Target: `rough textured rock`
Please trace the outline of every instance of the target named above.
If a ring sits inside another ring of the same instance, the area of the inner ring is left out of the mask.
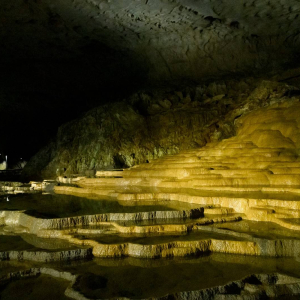
[[[80,232],[71,241],[78,244],[77,237],[81,243],[80,233],[84,236],[84,243],[93,247],[94,256],[106,257],[139,256],[148,258],[182,256],[200,253],[213,252],[273,256],[299,256],[299,213],[300,209],[299,194],[300,179],[299,154],[300,141],[299,136],[300,121],[299,110],[300,106],[299,97],[288,98],[283,96],[286,92],[273,83],[264,82],[262,86],[255,89],[237,111],[245,115],[238,114],[233,123],[236,128],[236,135],[230,138],[210,143],[203,148],[186,150],[174,155],[169,155],[123,171],[122,178],[81,178],[76,182],[78,187],[55,187],[56,192],[84,195],[105,196],[122,201],[133,201],[137,204],[153,201],[157,204],[161,201],[180,201],[204,207],[205,218],[184,224],[173,223],[145,224],[111,224],[119,234],[155,234],[173,232],[189,232],[191,237],[186,240],[179,237],[168,240],[149,239],[145,242],[121,238],[110,243],[104,239],[100,240],[95,237],[96,231],[87,229]],[[222,216],[208,219],[209,214],[218,214]],[[204,231],[210,231],[209,237],[205,236]],[[257,103],[261,103],[265,107],[259,107]],[[234,211],[238,215],[230,216]],[[223,227],[222,222],[228,222]],[[194,236],[196,232],[201,234]],[[230,118],[224,121],[229,122]]]
[[[1,132],[0,151],[9,154],[10,163],[19,161],[21,157],[28,159],[48,142],[48,137],[54,135],[57,127],[79,116],[79,114],[101,104],[119,100],[141,87],[152,85],[160,85],[177,87],[227,77],[234,78],[242,76],[264,76],[268,73],[280,74],[289,67],[298,67],[300,10],[298,1],[275,0],[271,2],[260,0],[235,1],[209,0],[202,1],[188,0],[165,1],[157,0],[106,1],[102,0],[17,0],[13,2],[9,0],[2,0],[0,15],[0,38],[2,42],[0,46],[0,127],[6,129]],[[170,102],[160,99],[160,106],[166,108],[170,107]],[[299,70],[287,78],[299,78]],[[150,110],[155,111],[158,107],[154,105]],[[8,133],[7,124],[11,125]],[[19,146],[26,144],[26,148]]]
[[[52,251],[53,252],[39,251],[12,251],[0,252],[0,260],[17,260],[21,261],[25,260],[27,261],[29,260],[45,262],[62,261],[78,260],[85,259],[92,259],[92,249],[75,249],[77,250],[60,251],[56,252]]]
[[[60,127],[56,138],[31,159],[24,169],[24,177],[32,180],[35,177],[50,177],[54,178],[59,175],[67,175],[80,173],[84,174],[88,170],[94,170],[118,168],[125,168],[157,158],[167,154],[174,154],[180,150],[201,147],[208,142],[230,137],[236,132],[234,124],[237,118],[248,112],[276,101],[288,93],[297,89],[282,83],[272,82],[251,79],[247,81],[230,81],[199,86],[195,88],[187,88],[183,91],[174,92],[158,91],[154,93],[140,92],[121,102],[98,107],[88,112],[81,118],[68,123]]]
[[[13,3],[7,0],[2,3],[1,21],[2,27],[0,34],[4,43],[1,49],[3,53],[9,56],[22,53],[22,57],[46,58],[64,58],[77,57],[89,49],[101,51],[101,55],[109,53],[109,48],[119,52],[119,56],[126,52],[133,53],[135,57],[140,57],[149,70],[148,76],[153,79],[165,80],[184,79],[197,79],[210,76],[255,72],[259,70],[274,69],[293,61],[298,54],[299,40],[299,17],[300,7],[298,1],[277,1],[268,2],[260,0],[255,1],[249,0],[239,4],[233,0],[229,1],[209,0],[199,2],[191,0],[161,1],[162,0],[117,2],[109,1],[84,1],[78,0],[48,1],[26,1],[20,0]],[[9,31],[4,30],[9,27]]]

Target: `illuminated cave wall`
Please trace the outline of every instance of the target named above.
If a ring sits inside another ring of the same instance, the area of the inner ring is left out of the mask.
[[[107,1],[101,0],[86,1],[78,0],[2,0],[1,4],[0,19],[0,115],[1,141],[0,150],[17,161],[22,157],[29,159],[56,134],[57,127],[76,118],[94,107],[120,101],[141,90],[151,94],[158,89],[166,91],[185,91],[186,85],[193,89],[209,82],[221,82],[225,80],[254,77],[268,78],[277,74],[281,78],[298,78],[299,70],[282,77],[282,73],[299,65],[299,22],[300,4],[297,0],[287,1],[279,0],[271,1],[257,0],[235,1],[207,0],[203,1],[189,0],[164,1],[160,0]],[[155,147],[160,154],[172,148],[177,149],[180,143],[174,142],[174,146],[168,146],[155,135],[151,144],[136,161],[149,157]],[[166,99],[172,103],[171,111],[176,107],[166,96],[150,96],[154,110],[169,105],[156,103]],[[76,163],[76,169],[94,165],[89,162]],[[143,120],[152,118],[138,110],[137,117]],[[184,144],[201,143],[197,136]],[[191,92],[191,103],[197,103],[196,92]],[[145,140],[152,138],[150,133]],[[124,164],[129,165],[129,158]]]
[[[240,117],[260,107],[264,107],[284,98],[288,99],[299,92],[295,87],[273,81],[262,81],[254,79],[249,79],[245,81],[230,81],[217,84],[211,84],[174,92],[160,92],[156,94],[143,92],[136,93],[121,102],[100,106],[88,112],[82,117],[65,124],[59,128],[57,136],[31,159],[25,168],[24,174],[28,178],[54,178],[59,175],[68,176],[72,174],[92,174],[88,170],[98,170],[126,168],[155,159],[167,154],[175,154],[180,150],[201,147],[208,142],[216,141],[233,136],[236,131],[235,124]]]

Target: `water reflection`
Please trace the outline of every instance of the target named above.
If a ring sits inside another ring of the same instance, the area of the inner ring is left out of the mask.
[[[44,195],[40,194],[30,194],[28,195],[12,195],[9,202],[6,201],[6,197],[0,198],[0,210],[26,210],[26,213],[33,216],[41,218],[46,218],[69,217],[93,214],[116,213],[131,213],[138,212],[165,211],[178,210],[182,208],[180,207],[176,209],[176,203],[171,203],[168,201],[162,201],[155,204],[152,202],[145,202],[139,201],[138,206],[136,201],[119,201],[108,199],[98,197],[97,201],[91,199],[69,195],[64,195],[48,194]],[[187,209],[192,206],[187,204],[185,208]],[[195,208],[200,206],[193,205]]]

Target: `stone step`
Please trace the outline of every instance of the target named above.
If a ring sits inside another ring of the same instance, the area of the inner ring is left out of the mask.
[[[26,260],[48,262],[52,261],[73,260],[92,258],[92,249],[87,247],[79,247],[76,245],[64,240],[54,238],[50,240],[36,237],[35,235],[26,234],[22,233],[20,236],[13,232],[8,232],[3,226],[0,231],[0,260],[17,260],[21,261]],[[14,231],[13,227],[10,229]]]
[[[179,188],[188,188],[206,186],[213,186],[221,188],[225,186],[270,186],[270,180],[265,176],[254,176],[252,177],[244,177],[228,178],[230,177],[222,178],[212,178],[196,179],[192,179],[173,181],[169,182],[163,181],[157,184],[158,187]],[[294,183],[296,182],[291,182]]]
[[[257,209],[266,209],[273,210],[274,216],[277,218],[289,218],[287,219],[295,218],[299,219],[300,217],[300,211],[297,211],[290,209],[282,207],[277,207],[275,211],[274,208],[270,206],[267,206],[263,207],[257,206]]]
[[[263,175],[272,174],[272,171],[263,169],[244,169],[238,168],[232,169],[224,168],[226,167],[211,170],[211,168],[186,168],[188,167],[181,169],[183,168],[177,169],[175,168],[169,169],[173,171],[174,170],[175,175],[178,171],[181,172],[185,172],[191,176],[199,175],[204,176],[209,176],[213,177],[214,175],[219,176],[217,175],[221,175],[224,177],[228,177],[236,175],[250,175],[248,176]],[[126,172],[123,174],[127,174],[123,177],[126,178],[128,173],[128,177],[135,177],[139,176],[139,175],[142,170],[135,169],[137,170],[132,170],[132,172]],[[156,174],[160,174],[161,169],[165,171],[165,168],[156,168],[155,170]],[[143,172],[147,170],[154,170],[152,169],[143,169]]]
[[[244,161],[252,160],[256,160],[260,161],[266,159],[268,160],[277,158],[279,162],[280,161],[296,161],[296,157],[293,155],[279,155],[275,153],[270,153],[251,155],[250,153],[248,154],[240,154],[236,154],[231,156],[227,155],[223,155],[217,156],[213,155],[209,156],[205,156],[199,157],[200,162],[201,161],[217,161],[232,162],[233,160]]]
[[[235,163],[229,162],[208,161],[204,161],[198,160],[200,161],[192,163],[178,162],[174,162],[170,163],[160,164],[155,165],[155,164],[147,166],[147,168],[156,168],[157,165],[157,168],[180,168],[191,167],[200,168],[202,167],[207,168],[214,167],[218,167],[222,168],[231,167],[235,166]],[[129,170],[138,170],[143,168],[141,167],[139,168],[134,168]]]
[[[284,162],[295,162],[295,157],[293,156],[263,156],[259,155],[255,156],[241,156],[233,155],[233,157],[224,157],[222,156],[218,157],[214,156],[202,158],[199,162],[214,163],[234,163],[238,165],[241,164],[245,163],[245,164],[249,163],[258,162],[271,162],[274,164]]]
[[[220,174],[203,174],[188,176],[190,174],[185,170],[181,170],[182,178],[187,178],[179,180],[180,176],[176,181],[174,177],[170,182],[170,177],[164,177],[163,174],[171,174],[171,170],[168,171],[164,170],[161,172],[153,172],[149,171],[142,172],[138,172],[137,177],[115,178],[89,179],[85,179],[78,182],[78,186],[85,188],[90,187],[94,188],[104,186],[124,186],[129,184],[133,184],[137,186],[148,186],[171,187],[177,188],[180,187],[203,186],[232,186],[247,185],[266,186],[270,185],[275,186],[300,186],[300,175],[296,174],[270,174],[270,172],[261,172],[238,174],[234,174],[224,177]],[[150,178],[146,181],[142,181],[143,175]],[[151,177],[151,176],[160,175],[160,178]],[[174,175],[178,175],[175,171]]]
[[[186,178],[182,179],[175,179],[175,181],[181,181],[196,180],[200,179],[202,180],[209,179],[207,180],[216,179],[244,179],[248,178],[249,179],[253,178],[257,180],[259,180],[259,178],[262,178],[262,180],[268,179],[268,175],[271,175],[271,172],[256,172],[250,173],[252,172],[246,173],[232,173],[218,174],[218,172],[214,173],[206,174],[193,174],[190,176]],[[168,181],[170,180],[165,180]]]
[[[162,157],[158,159],[156,159],[156,161],[159,160],[172,159],[177,158],[181,158],[183,159],[188,158],[186,159],[193,158],[197,158],[196,152],[200,150],[200,148],[196,150],[194,150],[191,152],[183,152],[181,151],[177,154],[169,155],[165,155]]]
[[[207,170],[208,173],[213,174],[220,174],[224,177],[229,177],[239,175],[245,175],[250,177],[254,176],[258,176],[271,174],[273,173],[269,170],[261,169],[248,169],[244,168],[246,169],[236,169],[218,170]]]
[[[95,176],[98,177],[112,177],[116,178],[117,177],[123,177],[123,171],[96,171],[96,172]]]
[[[129,173],[127,172],[138,172],[144,170],[154,170],[169,169],[176,170],[176,169],[180,170],[184,169],[190,172],[191,170],[196,172],[199,170],[204,170],[202,171],[210,170],[211,168],[209,164],[209,167],[197,166],[197,164],[180,164],[176,163],[174,164],[160,165],[160,164],[149,166],[151,167],[146,166],[142,166],[135,168],[131,168],[122,172],[125,174],[122,176],[127,176],[125,175]],[[235,165],[231,163],[223,166],[222,167],[219,163],[217,167],[215,163],[214,167],[215,169],[222,170],[229,169],[229,166]]]
[[[290,167],[272,167],[272,166],[268,169],[271,171],[275,174],[300,174],[300,167],[294,167],[296,168]]]
[[[82,249],[54,251],[48,252],[50,251],[44,251],[40,250],[36,251],[10,251],[0,252],[0,261],[12,260],[25,261],[46,262],[46,263],[58,261],[64,261],[81,260],[92,259],[93,255],[92,254],[92,248],[87,249]]]
[[[164,200],[192,203],[202,206],[210,206],[208,205],[233,208],[238,213],[244,213],[248,211],[250,207],[263,206],[271,206],[275,209],[277,207],[298,210],[300,209],[300,200],[299,196],[281,194],[277,194],[273,189],[273,194],[267,194],[261,193],[261,188],[252,188],[247,187],[239,188],[227,188],[227,194],[222,192],[223,189],[216,187],[210,187],[204,190],[207,192],[205,196],[197,195],[192,195],[185,193],[176,192],[154,193],[119,193],[117,197],[120,200],[126,201],[131,200],[137,201],[138,200],[155,200],[159,201]],[[239,194],[233,193],[238,191]]]
[[[198,162],[200,158],[197,156],[188,157],[182,156],[173,156],[171,157],[165,157],[158,161],[152,161],[152,163],[160,163],[160,164],[176,162],[189,163],[193,163]]]
[[[105,223],[118,222],[132,222],[136,223],[147,222],[153,223],[154,222],[160,222],[163,224],[168,222],[169,219],[171,223],[175,221],[171,220],[176,220],[183,222],[189,219],[197,219],[203,217],[204,208],[200,207],[196,209],[186,210],[160,211],[158,211],[127,213],[111,213],[92,215],[79,216],[67,218],[51,219],[50,223],[45,225],[47,229],[59,229],[73,227],[88,226]],[[31,222],[38,222],[36,219]]]
[[[125,172],[124,174],[124,178],[129,179],[127,178],[134,177],[150,177],[161,178],[159,177],[166,178],[183,178],[189,176],[190,174],[187,170],[182,168],[170,169],[163,169],[155,170],[148,168],[150,169],[131,169]]]
[[[283,256],[299,256],[300,239],[293,234],[285,235],[280,233],[290,233],[290,231],[285,230],[278,233],[275,229],[271,234],[264,234],[263,230],[259,231],[260,235],[256,235],[256,228],[245,230],[243,228],[249,228],[249,224],[239,224],[243,222],[236,222],[236,228],[242,228],[236,231],[226,229],[233,223],[220,224],[220,229],[217,222],[216,227],[210,227],[199,225],[197,229],[187,234],[160,235],[148,236],[132,235],[77,235],[72,238],[73,242],[77,239],[78,243],[94,244],[94,256],[103,257],[138,256],[147,258],[181,256],[198,253],[215,252],[250,255],[262,255],[274,257]]]
[[[129,184],[134,185],[139,184],[143,179],[141,178],[134,177],[130,178],[86,178],[81,180],[77,182],[77,185],[80,187],[88,187],[107,186],[117,186],[115,185],[124,186]]]
[[[294,239],[299,240],[300,237],[299,232],[285,228],[279,225],[274,223],[260,222],[245,220],[239,222],[221,223],[216,224],[212,227],[219,229],[215,231],[221,233],[225,232],[229,230],[236,233],[246,234],[254,238],[259,238],[267,240],[274,240],[278,239],[283,240]],[[264,250],[267,251],[267,249]]]
[[[257,146],[252,143],[254,142],[237,142],[233,141],[231,142],[228,140],[223,140],[218,144],[213,147],[216,149],[224,149],[224,148],[228,149],[232,148],[230,149],[251,149],[258,148]]]
[[[129,175],[132,175],[124,178],[128,179],[140,177],[145,178],[153,179],[156,178],[161,180],[159,181],[170,181],[181,180],[197,178],[201,178],[205,179],[206,178],[210,179],[215,178],[223,178],[222,174],[204,173],[206,174],[198,173],[200,174],[194,173],[190,173],[189,171],[181,172],[186,176],[169,177],[171,176],[163,176],[163,173],[166,173],[165,170],[163,171],[157,171],[153,173],[151,171],[150,173],[146,172],[137,172]],[[178,173],[174,171],[174,175],[178,175]]]
[[[160,176],[152,177],[151,174],[143,174],[139,175],[137,172],[136,176],[132,175],[129,177],[125,176],[123,181],[115,181],[114,178],[102,178],[98,180],[93,181],[89,181],[85,180],[80,182],[78,182],[77,186],[82,189],[90,189],[91,191],[95,191],[101,189],[109,191],[112,191],[117,188],[120,189],[128,189],[128,185],[139,187],[149,187],[149,188],[157,186],[160,182],[164,181],[168,181],[173,182],[177,180],[183,178],[177,177],[172,177]]]
[[[274,165],[274,163],[277,167],[279,165],[284,166],[285,164],[289,164],[293,165],[294,164],[293,162],[275,161],[270,161],[264,160],[266,161],[260,161],[250,160],[247,162],[248,161],[241,162],[237,162],[236,165],[237,168],[251,168],[264,169],[268,169]],[[299,163],[296,164],[299,166]]]
[[[296,160],[298,161],[294,161],[288,162],[289,161],[283,162],[285,161],[279,162],[274,162],[268,167],[277,168],[283,167],[294,168],[300,168],[300,161]]]
[[[196,186],[198,187],[194,187],[197,191],[201,192],[201,193],[205,191],[210,193],[214,192],[223,193],[226,195],[227,192],[234,193],[239,193],[238,196],[242,193],[255,192],[260,192],[264,194],[267,193],[272,193],[274,194],[273,198],[284,199],[285,199],[287,195],[292,197],[295,198],[295,194],[296,195],[300,194],[300,188],[298,187],[284,187],[280,186],[274,187],[266,186],[268,187],[262,186],[241,186],[231,187],[229,186],[220,188],[219,186],[214,187]],[[259,195],[262,196],[262,194]]]
[[[300,201],[300,187],[285,187],[279,186],[273,187],[267,186],[225,186],[221,187],[217,186],[194,186],[193,189],[189,188],[183,188],[175,191],[181,195],[178,199],[172,199],[172,201],[178,201],[192,203],[200,203],[198,202],[193,202],[194,197],[207,198],[215,197],[217,198],[221,197],[236,198],[238,199],[243,198],[252,198],[257,199],[261,198],[265,199],[292,200]],[[162,188],[156,187],[152,190],[148,187],[142,187],[138,189],[134,187],[130,188],[123,188],[117,187],[114,189],[106,189],[105,186],[95,189],[55,186],[55,192],[61,194],[65,193],[78,196],[84,195],[92,198],[101,196],[107,196],[118,199],[118,201],[164,201],[169,201],[168,195],[174,196],[174,190],[169,188]],[[216,205],[209,201],[207,205]],[[201,202],[201,205],[206,205],[206,202]],[[187,202],[186,199],[192,199]],[[160,195],[164,195],[163,199]],[[217,205],[221,205],[218,202]]]
[[[270,174],[268,176],[270,183],[271,186],[300,186],[300,175],[298,174]]]
[[[95,241],[101,244],[110,245],[117,245],[131,243],[129,244],[144,245],[160,245],[165,243],[169,243],[181,241],[201,241],[205,240],[214,239],[238,240],[240,238],[232,237],[230,235],[214,233],[213,232],[201,230],[202,231],[194,230],[190,232],[185,231],[181,232],[171,231],[163,233],[159,231],[148,234],[144,234],[142,233],[138,234],[133,232],[129,233],[117,234],[78,234],[73,237],[83,241],[86,240],[90,240]],[[129,226],[124,226],[124,228],[131,229]],[[141,227],[147,227],[146,225]]]
[[[240,148],[225,148],[217,149],[219,148],[211,149],[205,149],[205,148],[198,151],[196,155],[199,156],[221,156],[242,155],[260,155],[269,154],[278,155],[284,150],[281,148],[262,148],[258,147],[260,148],[253,148],[249,149],[245,148],[238,149]]]

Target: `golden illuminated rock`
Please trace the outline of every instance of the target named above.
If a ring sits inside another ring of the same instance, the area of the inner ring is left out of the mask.
[[[47,262],[52,261],[86,259],[94,256],[102,259],[127,257],[148,259],[207,255],[211,253],[236,256],[241,255],[251,257],[287,258],[292,257],[296,262],[300,258],[300,129],[300,104],[298,100],[290,100],[276,103],[269,107],[256,110],[236,120],[237,133],[234,137],[217,142],[208,143],[204,148],[183,151],[175,155],[169,155],[125,170],[96,172],[96,178],[77,177],[71,178],[58,178],[63,185],[54,187],[55,194],[85,196],[85,202],[78,199],[69,202],[74,208],[74,213],[52,217],[37,214],[24,210],[4,210],[0,212],[1,235],[12,240],[12,236],[20,236],[27,244],[22,245],[22,249],[17,251],[6,247],[0,251],[1,260]],[[299,279],[280,274],[273,275],[260,274],[253,277],[233,282],[239,289],[238,295],[223,292],[227,289],[222,285],[210,289],[190,291],[188,297],[178,294],[187,299],[216,296],[217,299],[264,295],[271,297],[299,294]],[[76,299],[84,299],[77,284],[84,278],[76,277],[76,283],[74,277],[65,294]],[[98,209],[97,204],[106,201],[100,208],[105,211],[101,213],[79,213],[89,211],[89,205]],[[30,249],[29,244],[48,251]],[[275,282],[271,285],[266,284],[271,277]],[[240,264],[234,258],[230,264]],[[43,185],[34,183],[34,187],[43,187]],[[255,284],[251,281],[254,277],[259,284]]]
[[[93,179],[83,178],[77,181],[78,188],[74,187],[55,187],[56,193],[64,193],[92,195],[105,195],[122,201],[151,202],[168,201],[178,201],[203,206],[205,215],[216,209],[221,214],[239,213],[244,220],[249,220],[275,223],[287,229],[300,230],[299,226],[296,221],[300,213],[299,195],[300,191],[300,160],[298,154],[298,150],[300,146],[300,133],[298,125],[300,121],[300,104],[298,100],[291,100],[276,103],[269,107],[254,111],[236,120],[237,133],[235,137],[216,143],[211,143],[200,149],[183,151],[176,155],[171,155],[125,170],[121,173],[122,178],[98,178]],[[275,256],[298,255],[297,247],[298,241],[267,242],[264,249],[262,242],[257,241],[250,245],[215,240],[211,240],[209,251]],[[118,225],[118,231],[125,233],[155,232],[155,229],[139,231],[130,227],[125,231]],[[99,255],[110,255],[111,250],[97,252]],[[133,253],[123,250],[123,255],[137,255],[137,251]],[[171,230],[180,231],[185,229],[180,226]],[[168,255],[180,255],[177,250]],[[196,230],[195,224],[187,230]],[[160,232],[167,229],[161,225]],[[143,249],[139,255],[145,256]],[[278,249],[279,243],[283,248]]]

